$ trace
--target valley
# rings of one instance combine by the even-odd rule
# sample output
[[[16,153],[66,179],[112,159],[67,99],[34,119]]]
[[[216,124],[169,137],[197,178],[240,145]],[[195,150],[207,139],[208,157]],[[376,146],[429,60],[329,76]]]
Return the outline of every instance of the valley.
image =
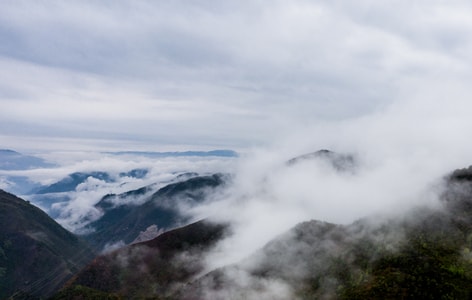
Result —
[[[275,235],[247,255],[221,263],[222,255],[232,254],[224,247],[239,247],[238,238],[244,238],[238,219],[245,218],[243,214],[232,219],[209,214],[204,217],[199,213],[203,208],[207,212],[230,198],[239,179],[234,173],[201,174],[196,172],[173,172],[162,181],[150,183],[146,179],[152,171],[141,169],[121,170],[116,176],[102,171],[73,173],[54,183],[36,188],[29,199],[39,199],[43,196],[69,201],[85,190],[82,185],[96,182],[101,195],[86,211],[96,211],[95,215],[83,214],[73,234],[63,228],[30,202],[3,191],[1,195],[3,229],[1,233],[0,278],[3,293],[0,297],[68,299],[84,297],[102,299],[266,299],[376,299],[380,298],[429,299],[439,295],[443,298],[467,299],[472,291],[471,237],[472,233],[472,170],[460,169],[445,175],[440,181],[442,187],[436,205],[420,204],[400,215],[366,216],[345,224],[307,219]],[[320,167],[334,176],[350,178],[363,170],[356,156],[338,154],[325,149],[279,162],[280,170],[286,173]],[[256,194],[260,194],[271,179],[265,176]],[[138,182],[139,188],[126,190],[130,185],[122,179]],[[118,183],[122,186],[113,193],[104,191]],[[61,202],[49,201],[50,208]],[[237,200],[244,202],[247,195]],[[68,196],[62,199],[55,194]]]

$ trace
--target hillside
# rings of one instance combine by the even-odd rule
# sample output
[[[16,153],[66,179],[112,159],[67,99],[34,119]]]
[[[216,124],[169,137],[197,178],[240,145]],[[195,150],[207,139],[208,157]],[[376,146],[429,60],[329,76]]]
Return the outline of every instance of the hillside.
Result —
[[[204,256],[200,246],[194,251],[195,241],[211,241],[211,245],[223,236],[215,234],[211,239],[206,239],[199,226],[194,224],[181,229],[169,232],[150,242],[128,247],[97,259],[75,278],[65,291],[78,293],[82,290],[110,293],[128,298],[151,297],[171,299],[425,299],[469,299],[472,295],[472,173],[470,168],[453,172],[444,179],[445,190],[440,197],[440,207],[418,207],[401,217],[394,219],[365,218],[348,225],[338,225],[314,220],[302,223],[269,243],[251,256],[235,265],[228,266],[197,276],[202,269],[201,261]],[[168,248],[163,240],[179,241]],[[150,250],[155,246],[160,249],[159,256]],[[137,269],[145,272],[132,272]]]
[[[128,244],[132,242],[144,231],[151,226],[155,225],[157,228],[166,230],[175,228],[190,223],[189,219],[181,214],[179,210],[179,206],[184,205],[194,205],[204,200],[208,192],[214,192],[218,189],[223,187],[227,179],[225,175],[217,174],[207,176],[198,176],[178,182],[169,184],[148,196],[148,193],[153,190],[149,187],[145,187],[118,195],[107,195],[95,206],[105,214],[101,218],[91,223],[88,227],[92,232],[84,237],[97,249],[101,249],[108,244],[121,243]],[[148,198],[142,205],[134,205],[130,198],[147,196]]]
[[[67,299],[75,294],[83,295],[84,291],[91,294],[105,292],[107,296],[120,295],[126,298],[136,298],[140,299],[157,295],[168,296],[177,291],[194,276],[203,270],[202,254],[220,240],[228,230],[226,225],[201,221],[164,233],[153,240],[124,247],[111,253],[97,257],[94,261],[80,272],[68,283],[66,288],[53,299]]]
[[[28,294],[34,298],[48,296],[55,292],[63,283],[92,259],[93,255],[85,243],[59,225],[40,209],[21,199],[0,189],[0,300],[12,295],[24,297]]]
[[[266,297],[274,299],[469,299],[472,295],[472,256],[471,252],[472,222],[472,174],[470,168],[456,171],[445,179],[446,188],[441,197],[441,208],[418,207],[401,218],[380,220],[375,218],[362,219],[346,226],[316,221],[304,222],[267,245],[257,253],[237,265],[215,270],[193,282],[174,297],[181,299],[234,298],[255,299]]]

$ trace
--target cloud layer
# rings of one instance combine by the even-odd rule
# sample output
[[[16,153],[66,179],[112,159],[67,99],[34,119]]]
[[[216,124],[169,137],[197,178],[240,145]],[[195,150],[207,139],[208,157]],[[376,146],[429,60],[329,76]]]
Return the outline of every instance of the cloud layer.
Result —
[[[52,152],[44,156],[56,163],[56,167],[25,170],[8,170],[0,171],[0,187],[10,191],[14,180],[20,185],[30,184],[23,189],[26,193],[35,188],[38,192],[21,196],[39,206],[66,228],[74,232],[81,232],[84,226],[100,217],[101,213],[95,206],[107,194],[119,194],[145,187],[151,188],[148,193],[139,197],[128,197],[121,199],[117,199],[115,204],[141,205],[150,195],[159,189],[173,182],[184,180],[188,177],[178,175],[191,172],[196,175],[206,175],[216,173],[232,173],[237,159],[232,157],[171,157],[147,157],[134,154],[120,155],[86,152]],[[140,170],[141,176],[132,175],[132,170]],[[17,180],[23,178],[22,182]],[[76,174],[72,177],[68,175]]]
[[[353,4],[337,1],[264,1],[216,3],[212,1],[183,2],[119,1],[97,3],[92,1],[42,2],[6,1],[0,13],[0,69],[1,139],[7,144],[19,149],[86,148],[145,148],[151,145],[191,145],[201,147],[244,147],[265,144],[273,139],[275,134],[288,134],[297,129],[327,121],[336,121],[359,117],[383,109],[392,103],[415,97],[418,91],[445,84],[462,84],[465,93],[470,91],[466,84],[470,75],[472,23],[469,18],[472,8],[467,1],[390,2],[363,1]],[[448,98],[454,87],[444,88]]]
[[[243,158],[236,176],[234,185],[225,196],[219,196],[205,207],[198,207],[192,213],[202,217],[208,216],[234,224],[234,235],[221,243],[219,249],[208,258],[210,269],[237,262],[298,223],[312,219],[345,224],[367,216],[379,215],[383,218],[399,216],[419,206],[438,206],[437,199],[443,187],[442,178],[455,169],[469,166],[472,161],[472,144],[465,135],[472,129],[472,123],[468,115],[470,104],[466,86],[445,80],[431,85],[415,81],[417,90],[384,110],[359,118],[334,123],[328,122],[296,131],[275,143],[270,147],[256,151]],[[285,162],[293,157],[324,148],[353,155],[355,159],[354,172],[340,172],[322,159],[302,161],[290,167]]]

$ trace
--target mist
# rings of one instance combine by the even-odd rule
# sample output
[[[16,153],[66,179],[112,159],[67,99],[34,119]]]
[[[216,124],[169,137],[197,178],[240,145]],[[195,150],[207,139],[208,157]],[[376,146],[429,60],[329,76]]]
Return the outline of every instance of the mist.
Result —
[[[420,207],[439,208],[438,197],[443,189],[443,177],[456,169],[469,166],[472,161],[472,144],[465,134],[472,129],[472,122],[468,113],[472,108],[467,96],[468,87],[426,80],[412,90],[410,85],[399,91],[399,98],[391,105],[370,115],[342,121],[311,124],[305,128],[294,126],[290,134],[282,137],[264,149],[256,149],[240,159],[234,178],[233,184],[224,195],[217,195],[203,206],[193,208],[189,213],[200,218],[209,218],[221,222],[231,222],[234,234],[221,242],[207,258],[208,271],[239,262],[300,222],[317,220],[346,225],[365,217],[374,217],[380,220],[400,218]],[[322,149],[328,149],[340,154],[352,155],[354,162],[353,170],[336,170],[329,161],[321,157],[301,161],[294,165],[287,165],[287,161],[302,154],[313,152]]]
[[[121,155],[116,155],[98,152],[67,152],[51,152],[47,151],[36,154],[55,164],[55,167],[24,170],[0,171],[1,184],[6,188],[12,187],[6,179],[10,176],[17,176],[24,177],[32,183],[44,187],[59,182],[74,173],[93,174],[93,172],[105,172],[109,178],[106,180],[93,177],[89,177],[72,191],[44,194],[46,195],[27,194],[21,196],[32,202],[45,211],[63,226],[73,232],[83,234],[85,226],[102,216],[102,212],[94,206],[107,194],[119,194],[145,187],[149,187],[149,192],[138,197],[132,197],[111,199],[112,205],[140,205],[147,201],[149,195],[168,184],[185,178],[177,178],[179,174],[189,173],[205,175],[221,172],[233,172],[236,158],[214,157],[164,157],[152,158],[135,154]],[[125,174],[133,170],[145,170],[145,175],[137,178]]]

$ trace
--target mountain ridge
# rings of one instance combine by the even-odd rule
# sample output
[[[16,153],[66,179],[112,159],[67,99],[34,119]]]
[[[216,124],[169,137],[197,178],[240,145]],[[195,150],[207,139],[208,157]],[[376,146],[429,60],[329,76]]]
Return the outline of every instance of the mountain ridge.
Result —
[[[82,240],[62,227],[41,210],[30,203],[0,189],[0,271],[0,298],[6,298],[14,295],[24,297],[28,296],[35,298],[52,296],[63,283],[92,259],[94,254]]]
[[[197,255],[170,256],[153,267],[145,264],[141,267],[153,273],[160,264],[170,264],[176,267],[160,274],[160,282],[166,282],[158,288],[151,288],[154,276],[142,278],[138,274],[132,278],[133,286],[124,286],[122,281],[119,289],[112,288],[105,291],[128,298],[139,297],[153,297],[169,299],[313,299],[469,299],[472,295],[472,167],[448,174],[444,179],[445,189],[440,196],[441,207],[418,207],[398,219],[378,219],[362,218],[346,226],[314,220],[303,222],[268,243],[261,249],[237,264],[223,267],[198,276],[178,277],[192,268],[192,263],[202,259],[201,252]],[[118,273],[125,272],[117,263],[116,256],[104,255],[104,264],[100,264],[100,270],[109,270],[113,265]],[[171,240],[176,231],[166,232],[166,237]],[[103,291],[101,287],[91,284],[90,288]],[[87,286],[87,282],[76,280],[76,284]],[[91,273],[95,267],[89,265]],[[181,258],[190,257],[187,261]],[[186,228],[192,228],[193,223]],[[67,288],[73,288],[73,283]]]
[[[189,222],[189,218],[182,215],[178,210],[178,206],[184,204],[194,205],[204,200],[208,192],[223,188],[228,180],[226,175],[217,173],[212,175],[204,175],[193,177],[169,184],[159,189],[151,194],[153,188],[145,187],[124,193],[120,196],[143,197],[148,197],[141,205],[123,204],[114,206],[109,204],[113,197],[121,197],[119,196],[107,195],[103,197],[101,201],[97,203],[96,207],[104,213],[102,217],[86,226],[86,230],[92,232],[84,236],[88,241],[98,249],[101,249],[107,245],[117,244],[121,241],[125,244],[131,243],[143,232],[152,225],[156,225],[158,229],[167,230],[181,226]]]

